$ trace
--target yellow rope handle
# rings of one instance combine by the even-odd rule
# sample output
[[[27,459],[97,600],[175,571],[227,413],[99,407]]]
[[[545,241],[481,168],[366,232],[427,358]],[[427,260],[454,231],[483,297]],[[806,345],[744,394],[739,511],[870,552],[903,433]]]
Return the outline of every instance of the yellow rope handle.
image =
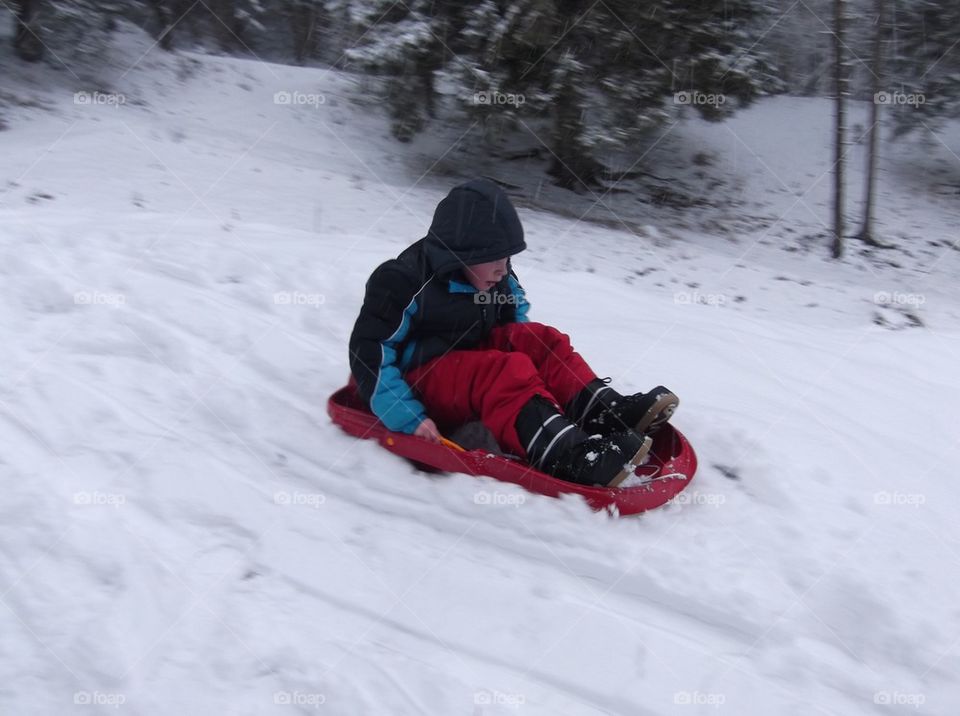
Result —
[[[465,448],[454,442],[441,436],[439,438],[441,444],[456,451],[462,452],[466,452]]]
[[[440,436],[438,441],[443,445],[458,452],[466,452],[467,450],[458,444],[444,437]],[[388,436],[385,443],[389,446],[395,446],[395,441],[393,437]]]

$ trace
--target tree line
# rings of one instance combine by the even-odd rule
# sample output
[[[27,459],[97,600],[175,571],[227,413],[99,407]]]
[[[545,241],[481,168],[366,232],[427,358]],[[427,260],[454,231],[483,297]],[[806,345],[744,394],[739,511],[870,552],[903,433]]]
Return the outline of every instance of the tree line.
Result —
[[[224,53],[253,55],[274,61],[318,64],[371,75],[382,89],[394,137],[407,142],[438,119],[481,127],[487,139],[527,130],[544,142],[533,150],[549,159],[549,173],[558,185],[581,191],[619,178],[603,158],[632,148],[647,134],[660,131],[686,110],[718,122],[764,95],[779,93],[834,97],[837,103],[835,168],[840,192],[848,131],[843,108],[846,97],[873,101],[874,112],[868,132],[872,158],[876,152],[880,112],[891,112],[896,134],[937,126],[943,119],[960,116],[960,3],[953,0],[693,0],[640,3],[629,0],[217,0],[13,0],[14,48],[23,61],[41,61],[52,46],[58,53],[98,61],[119,18],[134,22],[152,35],[163,50],[203,47]],[[860,237],[873,242],[868,212]],[[842,197],[838,194],[836,218],[842,215]],[[843,226],[835,222],[836,235],[842,238]]]

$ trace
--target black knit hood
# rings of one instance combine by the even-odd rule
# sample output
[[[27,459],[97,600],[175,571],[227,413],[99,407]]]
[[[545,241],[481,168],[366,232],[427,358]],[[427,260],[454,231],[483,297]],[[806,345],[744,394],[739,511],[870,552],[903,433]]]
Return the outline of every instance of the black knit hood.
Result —
[[[437,206],[429,232],[424,242],[427,256],[433,270],[438,274],[448,274],[467,266],[497,260],[517,254],[526,248],[522,226],[516,211],[505,192],[493,182],[485,179],[475,179],[455,187]]]

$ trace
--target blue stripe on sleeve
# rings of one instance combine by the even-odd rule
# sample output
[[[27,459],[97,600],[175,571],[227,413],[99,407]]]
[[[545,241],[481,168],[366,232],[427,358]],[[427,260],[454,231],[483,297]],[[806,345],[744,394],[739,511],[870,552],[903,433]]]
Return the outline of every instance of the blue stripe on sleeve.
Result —
[[[412,434],[427,416],[423,404],[415,398],[412,390],[403,377],[397,361],[397,348],[409,332],[412,316],[418,310],[415,297],[404,310],[400,326],[390,337],[381,343],[382,356],[377,379],[370,402],[371,410],[389,430]]]

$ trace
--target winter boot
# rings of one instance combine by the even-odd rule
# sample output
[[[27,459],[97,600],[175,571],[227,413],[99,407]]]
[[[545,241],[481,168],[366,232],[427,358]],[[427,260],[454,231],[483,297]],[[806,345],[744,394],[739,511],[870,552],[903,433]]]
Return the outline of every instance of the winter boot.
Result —
[[[515,424],[518,436],[525,447],[527,459],[532,466],[559,478],[580,484],[616,487],[633,473],[635,467],[644,460],[653,442],[650,438],[628,430],[606,436],[589,436],[563,415],[551,401],[537,394],[521,409]]]
[[[592,381],[571,400],[566,409],[566,415],[588,434],[608,435],[625,430],[632,430],[641,434],[652,433],[671,418],[679,402],[677,396],[665,387],[658,386],[649,392],[623,396],[607,385],[608,379],[598,378]]]

